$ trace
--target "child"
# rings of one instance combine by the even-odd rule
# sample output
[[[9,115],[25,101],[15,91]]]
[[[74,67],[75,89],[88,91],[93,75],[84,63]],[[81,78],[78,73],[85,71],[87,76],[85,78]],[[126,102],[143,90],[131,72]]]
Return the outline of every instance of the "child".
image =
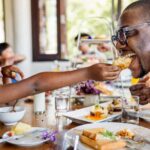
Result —
[[[0,43],[0,64],[1,66],[12,65],[20,62],[24,60],[26,58],[22,55],[19,55],[15,54],[11,47],[8,43],[4,42],[5,43]]]

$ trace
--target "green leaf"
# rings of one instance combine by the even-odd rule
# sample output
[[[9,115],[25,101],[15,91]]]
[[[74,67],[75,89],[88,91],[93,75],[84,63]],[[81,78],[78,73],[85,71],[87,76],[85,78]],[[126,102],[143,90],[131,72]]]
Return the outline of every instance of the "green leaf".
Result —
[[[101,134],[105,137],[109,138],[113,140],[116,140],[116,137],[113,133],[113,132],[107,130],[102,133]]]

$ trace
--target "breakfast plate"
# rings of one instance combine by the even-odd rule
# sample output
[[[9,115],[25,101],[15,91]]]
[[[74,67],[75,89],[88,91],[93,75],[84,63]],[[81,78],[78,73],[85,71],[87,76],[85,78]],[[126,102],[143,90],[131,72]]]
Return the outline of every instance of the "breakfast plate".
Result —
[[[110,121],[121,116],[121,111],[115,112],[114,112],[111,114],[107,114],[107,116],[105,116],[105,114],[98,118],[97,115],[95,119],[94,117],[96,116],[93,117],[93,116],[94,115],[90,116],[91,112],[92,109],[93,111],[93,107],[97,106],[95,105],[93,106],[92,106],[76,110],[67,112],[62,114],[64,115],[62,116],[64,116],[70,119],[74,122],[81,124],[88,123],[93,123],[106,121]],[[108,102],[100,104],[100,107],[106,108],[111,102]]]
[[[32,128],[29,132],[19,135],[15,135],[11,137],[10,138],[8,133],[9,131],[4,133],[3,136],[4,141],[11,144],[19,146],[27,147],[31,147],[39,145],[49,140],[50,139],[43,139],[42,137],[42,133],[47,131],[51,131],[49,129],[45,128],[36,127],[32,127]]]
[[[116,133],[122,130],[127,130],[134,134],[134,136],[140,136],[145,141],[142,143],[137,143],[133,142],[134,144],[129,145],[131,146],[130,149],[128,143],[123,149],[127,150],[131,149],[142,150],[149,150],[150,148],[150,130],[148,129],[137,125],[124,123],[106,122],[102,122],[104,123],[98,123],[82,125],[72,129],[66,132],[65,137],[64,143],[64,147],[73,146],[74,142],[71,140],[77,135],[81,136],[80,137],[80,139],[78,143],[78,149],[81,150],[93,150],[90,147],[85,144],[84,145],[81,141],[81,138],[83,134],[83,131],[87,130],[91,130],[101,128],[102,130],[102,128],[109,131],[110,132],[114,133],[116,136]]]

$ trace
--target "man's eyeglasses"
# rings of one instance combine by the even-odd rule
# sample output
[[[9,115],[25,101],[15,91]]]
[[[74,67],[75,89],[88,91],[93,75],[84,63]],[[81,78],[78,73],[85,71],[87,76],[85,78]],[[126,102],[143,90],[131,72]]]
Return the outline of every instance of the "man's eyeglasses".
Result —
[[[116,33],[116,35],[112,35],[112,39],[111,37],[112,41],[112,43],[113,43],[115,47],[117,42],[118,42],[123,45],[127,45],[127,38],[136,34],[137,32],[137,30],[135,29],[139,28],[144,27],[148,25],[150,25],[150,22],[146,22],[144,23],[128,27],[123,27],[119,29]]]

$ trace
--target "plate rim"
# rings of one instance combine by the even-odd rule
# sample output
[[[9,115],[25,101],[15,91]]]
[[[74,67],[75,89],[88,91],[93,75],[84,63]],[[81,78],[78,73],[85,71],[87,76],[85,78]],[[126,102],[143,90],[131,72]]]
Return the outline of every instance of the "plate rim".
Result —
[[[71,116],[72,115],[69,116],[68,114],[73,112],[73,113],[84,110],[92,108],[92,107],[96,105],[92,105],[92,106],[87,107],[75,110],[67,111],[69,112],[62,113],[63,116],[70,119],[75,121],[76,122],[81,123],[79,122],[83,123],[81,122],[86,123],[94,123],[105,122],[113,119],[114,118],[121,116],[121,110],[120,112],[116,112],[113,114],[108,116],[108,117],[101,120],[95,121],[90,120],[83,118],[84,119],[80,118],[80,116],[75,117]],[[107,102],[100,104],[101,105],[106,105],[110,103],[111,102]],[[81,116],[82,117],[82,114]]]
[[[139,128],[142,130],[146,130],[149,131],[149,135],[150,133],[150,129],[139,125],[127,123],[115,122],[103,122],[99,123],[91,123],[78,126],[71,129],[66,132],[65,134],[70,134],[74,132],[74,134],[76,135],[80,135],[76,133],[73,131],[76,130],[78,131],[79,129],[79,131],[87,128],[88,130],[90,127],[90,125],[93,129],[95,125],[95,127],[98,125],[103,125],[104,127],[105,124],[109,125],[107,124],[113,125],[111,124],[117,125],[121,125],[132,126],[131,129],[132,127]],[[82,149],[83,150],[91,150],[93,149],[88,146],[84,144],[79,141],[79,145]],[[81,128],[83,129],[80,129]]]
[[[33,146],[38,146],[38,145],[41,145],[43,143],[49,140],[49,139],[44,140],[44,139],[43,140],[41,139],[41,141],[40,142],[35,142],[35,144],[28,144],[27,142],[26,144],[19,144],[19,143],[15,143],[11,141],[11,139],[6,141],[6,143],[12,144],[12,145],[21,146],[21,147],[33,147]],[[45,129],[50,131],[50,129],[49,128],[44,128],[44,127],[32,127],[32,129],[29,132],[31,131],[32,132],[32,130],[34,131],[34,130],[36,130],[36,129]],[[2,138],[6,133],[10,131],[7,131],[2,135]],[[16,135],[17,136],[17,135]],[[21,136],[21,135],[20,135]],[[12,139],[13,140],[13,139]]]

